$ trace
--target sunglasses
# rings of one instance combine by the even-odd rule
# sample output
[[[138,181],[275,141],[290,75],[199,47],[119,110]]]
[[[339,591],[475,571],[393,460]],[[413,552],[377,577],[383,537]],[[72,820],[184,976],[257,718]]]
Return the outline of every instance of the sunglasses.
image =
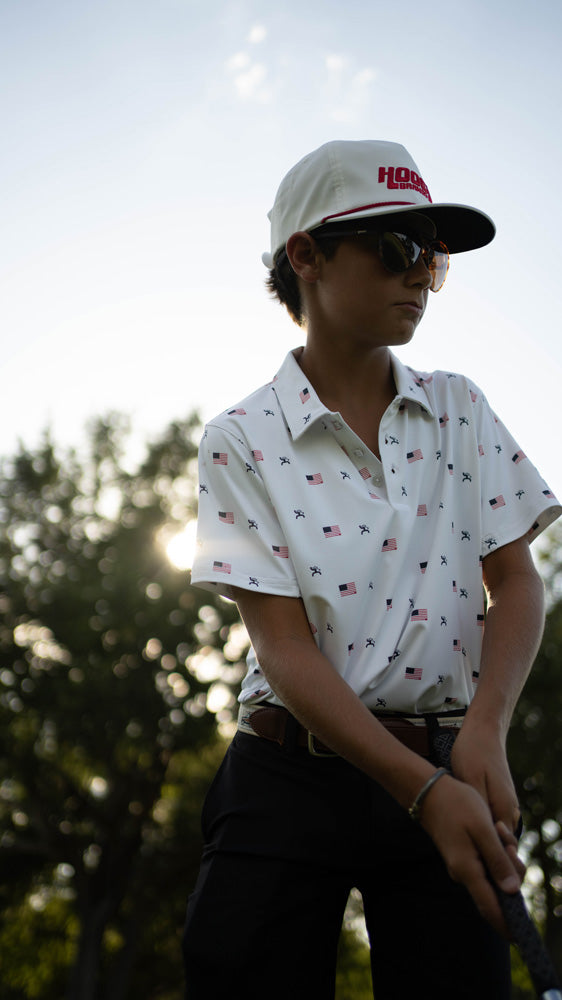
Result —
[[[340,226],[311,233],[315,240],[334,238],[360,237],[376,251],[384,267],[390,272],[396,274],[405,272],[416,264],[421,256],[432,278],[430,288],[434,292],[440,291],[445,281],[449,265],[449,250],[443,242],[437,240],[420,243],[405,233],[365,229],[353,229]]]

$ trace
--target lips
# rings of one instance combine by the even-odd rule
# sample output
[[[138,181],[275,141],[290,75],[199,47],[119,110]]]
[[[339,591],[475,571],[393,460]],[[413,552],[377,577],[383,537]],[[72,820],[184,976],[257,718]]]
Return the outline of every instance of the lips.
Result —
[[[414,310],[418,312],[423,312],[423,306],[419,303],[415,301],[408,301],[406,302],[402,302],[395,304],[399,307],[408,308]]]

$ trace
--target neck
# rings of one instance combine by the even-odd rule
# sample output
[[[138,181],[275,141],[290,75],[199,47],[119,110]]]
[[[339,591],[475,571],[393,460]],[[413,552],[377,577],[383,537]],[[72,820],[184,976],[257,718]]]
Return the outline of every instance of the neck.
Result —
[[[330,410],[345,413],[361,413],[365,415],[383,407],[383,411],[395,396],[395,387],[389,349],[385,347],[377,347],[368,352],[354,352],[351,345],[343,343],[322,343],[321,350],[313,337],[309,334],[306,345],[297,359],[300,366],[311,382],[321,400]]]

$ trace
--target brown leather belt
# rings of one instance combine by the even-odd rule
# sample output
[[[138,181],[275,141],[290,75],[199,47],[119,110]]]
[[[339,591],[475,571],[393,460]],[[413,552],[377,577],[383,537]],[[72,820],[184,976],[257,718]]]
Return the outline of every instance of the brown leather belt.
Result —
[[[269,705],[247,706],[241,705],[238,723],[239,730],[277,743],[283,746],[290,738],[291,722],[293,731],[292,737],[298,746],[307,748],[313,756],[338,756],[334,752],[294,719],[286,709],[280,706]],[[430,757],[429,730],[423,719],[415,722],[401,717],[377,714],[376,718],[393,736],[410,749],[424,757]],[[464,713],[434,716],[441,730],[458,732]]]

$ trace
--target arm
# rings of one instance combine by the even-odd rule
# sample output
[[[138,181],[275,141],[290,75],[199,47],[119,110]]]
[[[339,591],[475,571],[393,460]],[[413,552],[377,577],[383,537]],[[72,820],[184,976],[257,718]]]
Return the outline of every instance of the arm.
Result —
[[[453,751],[452,763],[455,776],[473,786],[488,804],[494,820],[504,822],[511,831],[515,829],[519,815],[517,798],[507,763],[505,745],[512,714],[539,647],[544,625],[544,587],[534,566],[527,541],[522,538],[500,548],[486,557],[483,564],[484,582],[488,596],[488,610],[483,643],[479,684]]]
[[[398,742],[369,711],[317,647],[313,639],[302,600],[238,590],[235,595],[259,662],[273,690],[301,723],[335,751],[379,783],[405,808],[409,807],[421,788],[435,771],[433,765]],[[506,892],[517,891],[520,883],[516,861],[511,853],[515,840],[508,835],[504,846],[492,820],[489,809],[478,793],[468,785],[447,776],[441,779],[431,790],[422,806],[421,821],[441,852],[452,878],[466,885],[482,913],[499,931],[506,932],[495,894],[486,876],[485,867]]]

